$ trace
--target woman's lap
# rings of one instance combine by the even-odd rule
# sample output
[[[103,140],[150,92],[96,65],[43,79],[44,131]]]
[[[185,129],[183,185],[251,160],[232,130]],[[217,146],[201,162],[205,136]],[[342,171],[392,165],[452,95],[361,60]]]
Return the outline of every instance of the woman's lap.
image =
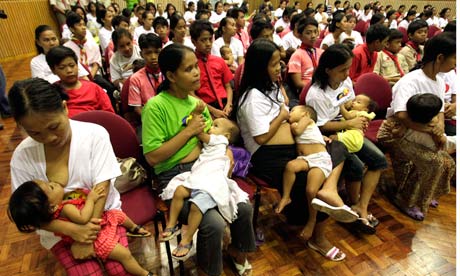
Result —
[[[71,244],[65,242],[61,240],[54,246],[50,250],[52,253],[58,260],[64,268],[68,276],[84,276],[82,275],[100,276],[104,275],[103,271],[97,259],[93,258],[88,260],[78,260],[74,259],[71,250]],[[129,275],[122,266],[119,262],[108,259],[104,264],[107,274],[111,276],[120,276]],[[117,230],[118,234],[120,235],[120,239],[119,243],[128,248],[128,240],[126,234],[126,229],[120,225]]]

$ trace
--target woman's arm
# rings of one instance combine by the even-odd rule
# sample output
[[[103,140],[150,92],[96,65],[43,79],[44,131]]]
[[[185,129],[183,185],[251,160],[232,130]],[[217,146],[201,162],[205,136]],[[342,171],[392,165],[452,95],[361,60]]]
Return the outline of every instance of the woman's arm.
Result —
[[[303,89],[306,84],[302,81],[300,73],[290,73],[289,76],[290,76],[292,81],[296,88],[301,89]]]
[[[79,225],[68,221],[64,221],[56,219],[52,221],[48,224],[43,226],[41,229],[51,232],[56,233],[60,233],[66,236],[71,237],[74,241],[82,243],[92,244],[95,239],[97,238],[97,234],[101,228],[99,224],[101,220],[96,218],[93,218],[87,223],[83,225]]]
[[[185,128],[174,136],[173,138],[163,143],[159,148],[148,153],[144,154],[146,158],[149,165],[154,166],[159,163],[169,158],[173,155],[186,144],[189,139],[198,134],[204,131],[206,124],[205,120],[202,114],[198,116],[193,116],[186,128]]]
[[[230,83],[226,83],[228,84],[225,84],[225,89],[227,93],[227,102],[223,110],[224,113],[228,116],[229,116],[232,110],[233,106],[233,91],[231,87]]]
[[[395,114],[395,116],[402,124],[408,128],[418,131],[428,133],[432,133],[433,131],[433,127],[426,124],[426,125],[414,122],[410,119],[407,112],[405,111],[400,111]]]
[[[346,129],[359,129],[364,131],[368,125],[368,119],[364,117],[360,116],[359,117],[355,117],[354,119],[342,121],[328,121],[327,123],[320,127],[322,133],[323,132],[335,132]]]
[[[254,141],[255,140],[257,144],[262,145],[264,144],[272,138],[275,134],[281,125],[283,121],[289,119],[289,114],[284,105],[283,103],[281,106],[280,104],[280,111],[278,115],[270,124],[269,130],[267,133],[260,135],[254,137]]]

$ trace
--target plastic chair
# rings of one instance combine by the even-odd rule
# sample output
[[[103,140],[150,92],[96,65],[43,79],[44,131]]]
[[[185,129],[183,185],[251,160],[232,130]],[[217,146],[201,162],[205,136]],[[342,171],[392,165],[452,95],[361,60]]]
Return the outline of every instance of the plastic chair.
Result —
[[[390,106],[392,98],[392,92],[391,87],[388,82],[384,78],[377,74],[373,73],[366,73],[357,78],[354,88],[356,95],[365,94],[378,103],[378,108],[376,112],[376,119],[370,122],[368,129],[365,134],[365,137],[372,141],[375,145],[377,142],[377,133],[386,115],[386,109]]]
[[[140,146],[135,132],[131,125],[124,119],[118,115],[104,111],[97,110],[95,111],[89,111],[78,114],[72,118],[74,120],[93,123],[103,126],[109,133],[110,139],[115,155],[120,158],[134,157],[139,162],[143,165],[147,166],[142,154]],[[157,208],[158,200],[153,193],[150,182],[146,181],[146,183],[121,195],[122,209],[136,224],[142,225],[153,220],[155,229],[155,235],[158,239],[159,232],[158,225],[159,220],[162,224],[163,229],[166,224],[165,217],[163,211]],[[172,262],[172,257],[169,242],[167,242],[166,247],[168,258],[168,262],[171,275],[175,274]]]
[[[354,30],[358,32],[363,36],[365,36],[366,33],[369,26],[368,22],[361,20],[359,20],[356,24]]]

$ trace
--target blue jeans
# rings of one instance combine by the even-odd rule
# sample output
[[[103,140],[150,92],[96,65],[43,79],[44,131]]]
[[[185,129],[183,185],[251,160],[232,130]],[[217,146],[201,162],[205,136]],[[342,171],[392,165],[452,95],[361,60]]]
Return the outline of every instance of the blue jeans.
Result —
[[[367,165],[369,171],[382,170],[387,168],[388,164],[385,156],[382,151],[369,140],[366,138],[364,138],[363,146],[360,151],[349,155],[345,163],[344,170],[345,178],[350,181],[359,181],[362,179],[363,175],[364,166]]]
[[[223,270],[222,251],[222,243],[226,222],[216,208],[204,212],[199,228],[196,247],[197,251],[197,258],[198,266],[207,274],[211,276],[217,275],[221,275]],[[255,237],[252,223],[253,209],[251,203],[239,203],[237,217],[230,226],[232,242],[232,245],[241,252],[252,252],[256,250]],[[160,173],[158,176],[160,191],[162,191],[173,177],[180,173],[185,172],[190,170],[194,162],[179,164],[166,172]],[[187,222],[190,204],[186,200],[179,216],[179,221],[186,225]]]

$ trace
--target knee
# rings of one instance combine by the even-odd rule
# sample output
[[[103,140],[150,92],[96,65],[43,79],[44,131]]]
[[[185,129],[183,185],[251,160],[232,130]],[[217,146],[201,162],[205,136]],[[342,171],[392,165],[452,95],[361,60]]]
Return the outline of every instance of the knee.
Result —
[[[211,209],[206,212],[203,216],[202,220],[200,224],[199,233],[200,236],[204,236],[213,237],[213,236],[220,237],[223,235],[225,227],[226,227],[226,223],[222,216],[220,214],[216,209]]]
[[[240,203],[236,206],[238,206],[238,219],[246,221],[251,222],[253,213],[253,208],[251,204],[245,203]]]
[[[174,198],[184,199],[188,197],[189,197],[189,193],[187,189],[183,186],[181,185],[177,187],[174,193]]]
[[[296,165],[294,161],[289,161],[291,162],[288,162],[285,168],[285,172],[290,173],[296,173]]]

